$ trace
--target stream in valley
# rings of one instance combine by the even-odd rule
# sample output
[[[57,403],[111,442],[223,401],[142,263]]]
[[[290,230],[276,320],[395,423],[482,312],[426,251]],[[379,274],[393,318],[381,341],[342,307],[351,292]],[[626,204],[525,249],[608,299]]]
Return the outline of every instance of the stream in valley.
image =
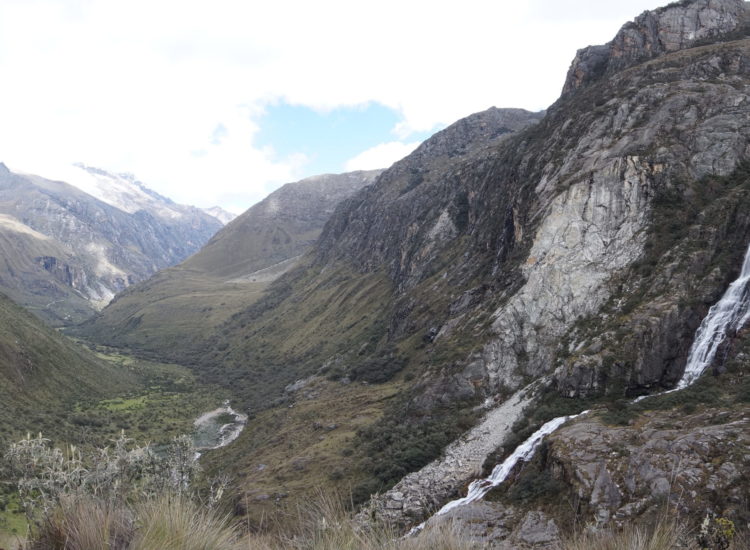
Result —
[[[206,451],[220,448],[228,445],[237,439],[244,428],[248,419],[247,415],[235,411],[226,400],[221,407],[203,414],[194,421],[193,441],[196,449],[196,460]]]

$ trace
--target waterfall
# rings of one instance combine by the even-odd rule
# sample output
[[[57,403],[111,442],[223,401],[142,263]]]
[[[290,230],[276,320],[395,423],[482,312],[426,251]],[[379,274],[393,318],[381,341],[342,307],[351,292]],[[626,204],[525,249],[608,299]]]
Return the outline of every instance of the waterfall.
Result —
[[[729,287],[720,300],[712,306],[696,332],[695,338],[690,350],[684,372],[674,390],[684,389],[693,383],[711,364],[721,343],[731,334],[742,328],[750,318],[750,246],[746,253],[740,275]]]
[[[529,461],[544,437],[552,433],[569,420],[585,414],[590,411],[585,411],[576,415],[559,417],[549,421],[536,431],[529,438],[516,448],[514,452],[494,468],[488,477],[473,481],[469,486],[467,496],[462,498],[451,501],[444,505],[433,517],[442,515],[453,509],[481,499],[493,488],[501,484],[508,476],[519,461]],[[425,522],[409,531],[407,537],[423,529]]]
[[[549,421],[536,431],[523,443],[517,447],[513,453],[500,464],[496,466],[487,478],[476,480],[470,484],[466,497],[449,502],[438,511],[436,515],[442,515],[456,507],[482,499],[491,489],[501,484],[508,476],[519,461],[529,461],[545,436],[552,433],[569,420],[585,414],[590,411],[585,411],[576,415],[559,417]]]
[[[650,395],[642,396],[631,402],[636,403],[646,398],[682,390],[694,383],[712,363],[719,347],[728,335],[740,330],[750,319],[750,245],[745,255],[740,276],[732,283],[719,301],[712,306],[696,332],[695,338],[690,350],[684,372],[677,384],[672,390]],[[455,508],[481,499],[493,488],[502,483],[520,460],[526,461],[530,460],[541,441],[569,420],[585,414],[590,411],[585,411],[577,415],[558,417],[546,423],[523,443],[503,462],[495,467],[488,478],[476,480],[470,484],[467,496],[447,503],[433,517],[442,515]],[[426,521],[409,531],[406,537],[415,534],[424,528]]]

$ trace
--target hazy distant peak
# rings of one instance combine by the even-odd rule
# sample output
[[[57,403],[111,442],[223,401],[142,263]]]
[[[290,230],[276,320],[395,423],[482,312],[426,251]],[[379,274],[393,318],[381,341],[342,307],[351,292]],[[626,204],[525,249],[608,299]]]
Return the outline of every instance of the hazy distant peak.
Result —
[[[237,217],[237,215],[224,209],[219,206],[214,206],[209,208],[203,208],[202,210],[209,215],[220,221],[224,225],[225,225]]]
[[[72,170],[66,181],[102,201],[123,211],[131,214],[143,209],[152,214],[165,219],[180,219],[184,214],[174,202],[149,189],[131,174],[114,174],[99,168],[88,166],[82,163],[77,163],[72,166],[77,170]]]

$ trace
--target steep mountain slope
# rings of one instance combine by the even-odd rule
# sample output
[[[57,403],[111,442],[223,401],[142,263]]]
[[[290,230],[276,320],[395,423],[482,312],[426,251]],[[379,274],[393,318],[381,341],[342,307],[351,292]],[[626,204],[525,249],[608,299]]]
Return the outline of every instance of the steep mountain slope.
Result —
[[[313,177],[285,185],[251,208],[222,229],[197,253],[178,266],[159,272],[150,279],[129,289],[120,295],[97,317],[82,327],[84,333],[108,344],[158,354],[176,356],[185,361],[185,351],[203,347],[203,339],[235,313],[247,307],[257,299],[266,285],[295,265],[298,258],[310,248],[338,203],[375,180],[381,171],[375,170]]]
[[[235,445],[214,455],[215,465],[230,464],[241,475],[247,512],[260,517],[274,501],[299,499],[316,482],[353,487],[356,501],[381,491],[368,512],[403,525],[414,524],[461,491],[481,467],[504,457],[546,420],[592,407],[598,411],[558,433],[525,478],[518,473],[505,539],[516,527],[531,533],[535,524],[545,524],[536,505],[568,524],[628,522],[656,511],[659,496],[674,496],[664,489],[665,455],[678,463],[693,445],[663,444],[652,462],[632,461],[634,473],[613,472],[612,452],[641,454],[654,447],[642,439],[657,433],[694,442],[703,469],[695,469],[695,456],[685,457],[685,478],[696,492],[711,491],[711,508],[746,522],[747,502],[733,502],[747,492],[748,477],[732,473],[748,467],[745,431],[747,361],[743,334],[733,336],[713,371],[716,376],[677,398],[655,397],[636,408],[628,404],[631,397],[671,387],[679,380],[696,327],[738,272],[750,238],[750,50],[746,3],[739,0],[686,0],[645,14],[623,28],[609,45],[578,52],[562,96],[536,125],[531,117],[503,135],[482,131],[482,113],[444,130],[337,208],[312,251],[250,306],[232,316],[214,334],[204,354],[193,356],[205,377],[229,386],[255,416]],[[691,514],[703,515],[706,498],[680,501]],[[685,398],[686,425],[667,427]],[[719,413],[730,425],[726,430],[710,427]],[[633,428],[617,431],[623,408]],[[488,456],[487,437],[496,437],[497,452]],[[562,509],[568,507],[576,520],[567,521]],[[711,439],[737,440],[735,447]],[[722,491],[735,482],[740,492]],[[729,448],[732,457],[715,456]]]
[[[196,209],[167,203],[150,211],[144,210],[134,201],[126,211],[103,202],[73,186],[35,176],[15,174],[0,164],[0,242],[3,248],[3,268],[0,272],[0,288],[16,301],[54,324],[69,324],[83,320],[108,303],[115,293],[165,267],[175,264],[200,247],[222,225],[217,219]]]
[[[0,295],[0,400],[3,404],[0,410],[0,441],[7,443],[10,437],[19,437],[27,431],[37,432],[42,431],[49,436],[52,431],[56,437],[64,437],[65,431],[74,429],[64,416],[72,411],[74,401],[96,399],[137,388],[139,383],[132,374],[98,359],[92,354],[46,326],[36,317],[11,302],[7,297]]]

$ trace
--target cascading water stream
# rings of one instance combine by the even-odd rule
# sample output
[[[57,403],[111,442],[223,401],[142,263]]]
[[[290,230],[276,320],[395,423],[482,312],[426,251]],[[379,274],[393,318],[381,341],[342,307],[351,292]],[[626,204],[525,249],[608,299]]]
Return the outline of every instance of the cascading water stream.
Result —
[[[685,369],[683,374],[673,391],[684,389],[693,383],[712,363],[719,347],[726,337],[742,328],[750,319],[750,246],[746,253],[740,275],[729,287],[720,300],[711,308],[698,329],[689,353]]]
[[[481,499],[493,488],[502,483],[508,476],[519,461],[528,461],[533,455],[544,437],[553,432],[569,420],[584,414],[590,411],[585,411],[576,415],[559,417],[548,422],[535,432],[504,461],[495,467],[487,478],[476,480],[470,484],[466,497],[449,502],[438,511],[436,515],[442,515],[455,508]]]
[[[481,499],[493,488],[501,484],[508,476],[519,461],[529,461],[544,437],[552,433],[569,420],[585,414],[590,411],[585,411],[576,415],[559,417],[549,421],[530,436],[525,442],[518,446],[512,454],[494,468],[488,477],[473,481],[469,486],[466,497],[448,502],[436,513],[432,517],[440,516],[456,508]],[[426,523],[426,521],[409,531],[408,537],[422,530]]]
[[[632,402],[638,402],[646,398],[682,390],[694,383],[712,363],[719,347],[728,335],[740,330],[750,319],[750,245],[745,255],[740,275],[729,287],[723,296],[709,311],[696,332],[695,338],[690,350],[683,375],[674,388],[665,392],[639,397]],[[456,508],[481,499],[492,489],[504,481],[519,461],[529,461],[545,436],[552,433],[569,420],[585,414],[590,411],[585,411],[577,415],[559,417],[546,423],[523,443],[504,461],[495,467],[488,478],[476,480],[470,484],[467,496],[447,503],[433,517],[440,516]],[[424,528],[426,521],[409,531],[408,536],[413,535]]]
[[[690,349],[683,374],[674,388],[660,393],[641,396],[632,402],[639,402],[648,398],[670,393],[684,389],[693,384],[713,362],[720,346],[725,340],[728,334],[732,334],[744,327],[750,319],[750,247],[748,247],[739,277],[730,285],[720,300],[712,306],[696,332],[695,337]]]

